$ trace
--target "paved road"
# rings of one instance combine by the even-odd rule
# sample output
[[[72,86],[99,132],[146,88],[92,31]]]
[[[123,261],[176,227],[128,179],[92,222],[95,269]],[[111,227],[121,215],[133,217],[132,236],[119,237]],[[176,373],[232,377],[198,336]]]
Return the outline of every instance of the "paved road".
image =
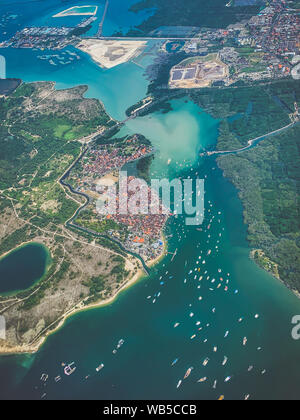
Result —
[[[99,37],[95,36],[97,37],[89,37],[84,39],[91,39],[110,40],[114,40],[133,41],[162,40],[168,41],[167,40],[173,41],[171,40],[178,41],[183,40],[187,41],[192,40],[190,41],[195,41],[200,40],[200,38],[190,37],[105,37],[103,36]]]
[[[229,151],[214,151],[210,152],[202,153],[201,156],[221,155],[234,154],[249,150],[258,142],[266,138],[286,130],[291,127],[297,124],[298,123],[290,123],[290,124],[279,129],[256,138],[248,141],[248,146],[246,146],[240,149]]]

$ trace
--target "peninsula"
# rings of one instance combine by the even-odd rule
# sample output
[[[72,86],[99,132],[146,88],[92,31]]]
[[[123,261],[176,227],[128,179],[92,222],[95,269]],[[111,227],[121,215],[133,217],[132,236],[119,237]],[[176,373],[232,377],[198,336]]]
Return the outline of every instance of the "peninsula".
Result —
[[[99,160],[103,150],[95,145],[89,152],[93,170],[87,169],[86,162],[79,162],[91,139],[109,139],[109,133],[114,133],[119,124],[108,116],[102,104],[97,100],[83,98],[88,87],[80,86],[65,90],[56,90],[54,83],[48,82],[23,83],[12,93],[0,99],[1,125],[1,148],[3,155],[0,165],[1,180],[0,185],[0,227],[0,256],[2,257],[21,246],[33,243],[42,244],[47,248],[51,260],[42,279],[26,290],[0,296],[0,315],[4,315],[7,323],[7,340],[0,340],[0,353],[35,352],[44,341],[47,335],[59,327],[67,317],[76,312],[92,306],[109,302],[122,290],[137,280],[144,273],[143,260],[139,255],[127,252],[121,241],[111,241],[103,228],[103,221],[86,218],[87,213],[78,215],[78,209],[85,207],[87,193],[91,198],[92,194],[85,190],[84,194],[69,188],[61,180],[78,161],[78,167],[74,173],[76,178],[82,170],[82,180],[86,186],[85,178],[96,176],[102,177],[110,172]],[[114,160],[113,169],[119,169],[132,153],[134,159],[145,157],[151,152],[151,144],[144,138],[137,135],[132,139],[122,141],[105,152]],[[114,226],[119,232],[120,219],[106,223],[108,230]],[[163,251],[163,247],[151,248],[155,253],[149,257],[155,260]],[[157,232],[159,238],[165,223],[161,223]],[[85,227],[88,219],[88,229],[78,228],[79,224]],[[69,223],[75,216],[79,218],[75,223]]]

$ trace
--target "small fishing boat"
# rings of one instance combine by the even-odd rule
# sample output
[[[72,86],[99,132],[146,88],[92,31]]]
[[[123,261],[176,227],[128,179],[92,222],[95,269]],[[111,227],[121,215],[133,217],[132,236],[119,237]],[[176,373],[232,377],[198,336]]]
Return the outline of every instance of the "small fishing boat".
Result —
[[[186,372],[184,376],[184,379],[187,379],[190,375],[193,369],[193,367],[190,367]]]
[[[120,339],[122,340],[119,340],[117,347],[118,349],[125,343],[124,339]]]
[[[49,376],[46,374],[42,374],[42,375],[40,379],[42,382],[46,382],[47,381]]]
[[[96,369],[97,372],[101,372],[99,371],[102,370],[104,368],[104,364],[102,362]]]

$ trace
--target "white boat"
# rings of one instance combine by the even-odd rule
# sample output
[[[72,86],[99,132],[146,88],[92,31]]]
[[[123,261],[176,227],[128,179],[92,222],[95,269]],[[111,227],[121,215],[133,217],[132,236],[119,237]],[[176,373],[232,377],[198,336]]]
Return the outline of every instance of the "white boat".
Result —
[[[178,384],[177,385],[177,389],[181,386],[182,382],[182,380],[179,380]]]
[[[207,366],[208,362],[209,362],[209,358],[206,358],[203,363],[203,366]]]
[[[228,360],[229,359],[225,356],[223,361],[222,364],[224,366],[225,366]]]
[[[65,366],[64,371],[65,375],[69,376],[73,374],[75,372],[76,368],[74,365],[76,364],[73,362],[69,364],[70,365]]]
[[[224,338],[227,338],[229,334],[229,331],[226,331]]]
[[[102,362],[96,369],[97,373],[98,372],[104,368],[104,364]]]
[[[243,342],[243,346],[246,346],[248,339],[247,341],[247,337],[244,337]]]
[[[190,367],[186,372],[184,376],[184,379],[187,379],[190,375],[193,369],[193,367]]]
[[[231,376],[227,376],[229,377],[226,377],[224,382],[226,383],[230,381],[231,380]]]
[[[117,347],[118,349],[123,345],[125,341],[122,339],[120,340],[119,341]]]

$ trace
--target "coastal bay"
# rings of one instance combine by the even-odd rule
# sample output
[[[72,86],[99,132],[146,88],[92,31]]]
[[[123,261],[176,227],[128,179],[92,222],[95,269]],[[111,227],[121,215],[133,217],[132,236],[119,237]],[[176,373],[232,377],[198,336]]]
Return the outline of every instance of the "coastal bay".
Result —
[[[244,399],[248,394],[257,399],[297,399],[299,376],[299,343],[291,338],[291,318],[300,311],[299,299],[289,290],[249,259],[250,250],[243,215],[243,208],[236,189],[225,177],[214,158],[205,159],[198,155],[204,151],[215,149],[220,135],[220,119],[213,111],[213,106],[197,105],[187,97],[171,101],[169,113],[160,111],[128,121],[117,136],[138,133],[150,139],[157,152],[149,170],[152,177],[205,179],[205,195],[206,211],[203,226],[187,228],[184,217],[171,218],[165,230],[168,252],[163,259],[151,268],[149,276],[141,278],[138,271],[134,278],[129,277],[115,298],[102,299],[103,307],[97,307],[99,302],[91,303],[89,311],[79,307],[70,308],[70,315],[55,333],[48,337],[38,352],[28,355],[12,355],[0,358],[0,375],[5,386],[0,389],[0,398],[40,399],[46,389],[40,379],[43,373],[48,373],[47,397],[57,399],[216,399],[222,394],[228,399]],[[56,87],[67,88],[83,82],[90,87],[84,96],[100,98],[110,116],[120,120],[124,119],[127,108],[145,97],[149,83],[143,69],[130,62],[105,72],[87,58],[72,65],[72,75],[66,75],[66,69],[50,70],[37,61],[35,52],[12,51],[5,51],[8,55],[8,75],[21,77],[25,80],[56,80]],[[77,242],[76,264],[90,266],[90,252],[95,260],[108,251],[64,229],[58,236],[66,242],[66,260],[75,267],[74,261],[71,257]],[[61,364],[76,362],[77,370],[71,377],[64,376]],[[178,381],[192,365],[192,375],[177,389]],[[78,276],[70,285],[70,295],[81,280],[87,281],[87,275]],[[95,369],[102,361],[106,365],[99,375]],[[113,353],[122,338],[125,346]],[[26,63],[29,57],[36,63],[36,68]],[[63,376],[60,384],[53,381],[57,375]],[[221,365],[225,355],[228,359],[226,366]],[[223,382],[229,375],[233,379],[228,383]],[[208,356],[210,360],[207,366],[202,365]],[[52,244],[54,252],[61,243]],[[207,381],[201,383],[196,382],[205,376]],[[93,266],[93,276],[100,267]],[[212,388],[216,379],[217,389]],[[247,346],[242,344],[246,336]],[[72,207],[69,216],[76,210]]]

